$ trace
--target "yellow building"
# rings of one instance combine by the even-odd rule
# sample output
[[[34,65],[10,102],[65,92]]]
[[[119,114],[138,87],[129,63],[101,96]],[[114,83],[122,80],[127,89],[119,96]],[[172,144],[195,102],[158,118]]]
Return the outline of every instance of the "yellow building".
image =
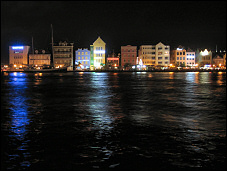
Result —
[[[28,54],[30,47],[31,46],[9,46],[9,64],[13,66],[15,68],[21,68],[27,65],[28,65]]]
[[[100,69],[101,67],[105,65],[105,58],[106,48],[106,44],[99,36],[98,39],[92,44],[94,45],[90,45],[93,47],[91,54],[93,53],[93,60],[94,62],[93,61],[94,66],[96,69]],[[92,61],[91,62],[92,64]]]

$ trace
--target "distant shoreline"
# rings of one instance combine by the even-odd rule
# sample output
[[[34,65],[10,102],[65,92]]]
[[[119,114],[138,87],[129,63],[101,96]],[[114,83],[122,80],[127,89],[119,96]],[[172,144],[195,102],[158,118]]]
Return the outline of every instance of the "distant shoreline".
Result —
[[[131,70],[124,71],[122,70],[103,70],[87,71],[80,70],[66,71],[42,71],[44,70],[30,71],[16,70],[6,71],[0,71],[3,72],[16,72],[33,73],[41,73],[39,72],[46,73],[59,73],[76,72],[226,72],[226,68],[225,70],[218,69],[220,70],[137,70],[139,71]]]

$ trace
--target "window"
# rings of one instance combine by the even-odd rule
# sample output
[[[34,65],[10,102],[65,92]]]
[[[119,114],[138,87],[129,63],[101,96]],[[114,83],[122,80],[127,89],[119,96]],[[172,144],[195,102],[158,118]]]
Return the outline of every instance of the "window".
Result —
[[[177,57],[177,60],[179,60],[179,57]]]
[[[152,60],[155,60],[155,57],[152,57]]]
[[[185,52],[183,52],[183,55],[185,55]]]
[[[159,61],[158,64],[162,64],[163,63]]]
[[[168,60],[168,57],[165,57],[165,60]]]
[[[183,57],[183,60],[185,60],[185,57]]]
[[[179,52],[177,52],[177,55],[179,55]]]
[[[82,52],[82,55],[84,55],[84,52]]]
[[[78,52],[78,55],[80,55],[80,52]]]
[[[158,57],[158,60],[162,60],[162,57]]]
[[[86,56],[88,53],[89,52],[85,52]]]

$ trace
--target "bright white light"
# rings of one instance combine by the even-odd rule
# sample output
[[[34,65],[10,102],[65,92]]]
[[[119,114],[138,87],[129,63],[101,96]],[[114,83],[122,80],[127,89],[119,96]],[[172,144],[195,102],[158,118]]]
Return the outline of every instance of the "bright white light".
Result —
[[[177,50],[184,50],[181,48],[177,48]]]
[[[94,50],[94,53],[97,54],[105,54],[105,50]]]
[[[94,66],[96,67],[100,67],[100,63],[96,62],[94,62]]]
[[[25,47],[21,46],[12,46],[12,49],[23,49]]]
[[[140,58],[139,65],[143,65],[142,59],[141,60]]]
[[[208,54],[208,52],[206,48],[204,51],[205,52],[201,52],[203,56],[209,55]]]

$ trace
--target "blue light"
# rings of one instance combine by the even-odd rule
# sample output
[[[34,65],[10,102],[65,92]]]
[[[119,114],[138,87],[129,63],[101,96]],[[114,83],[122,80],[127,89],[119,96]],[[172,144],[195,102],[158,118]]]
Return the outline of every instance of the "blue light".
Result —
[[[24,49],[24,47],[22,46],[12,46],[12,49]]]

